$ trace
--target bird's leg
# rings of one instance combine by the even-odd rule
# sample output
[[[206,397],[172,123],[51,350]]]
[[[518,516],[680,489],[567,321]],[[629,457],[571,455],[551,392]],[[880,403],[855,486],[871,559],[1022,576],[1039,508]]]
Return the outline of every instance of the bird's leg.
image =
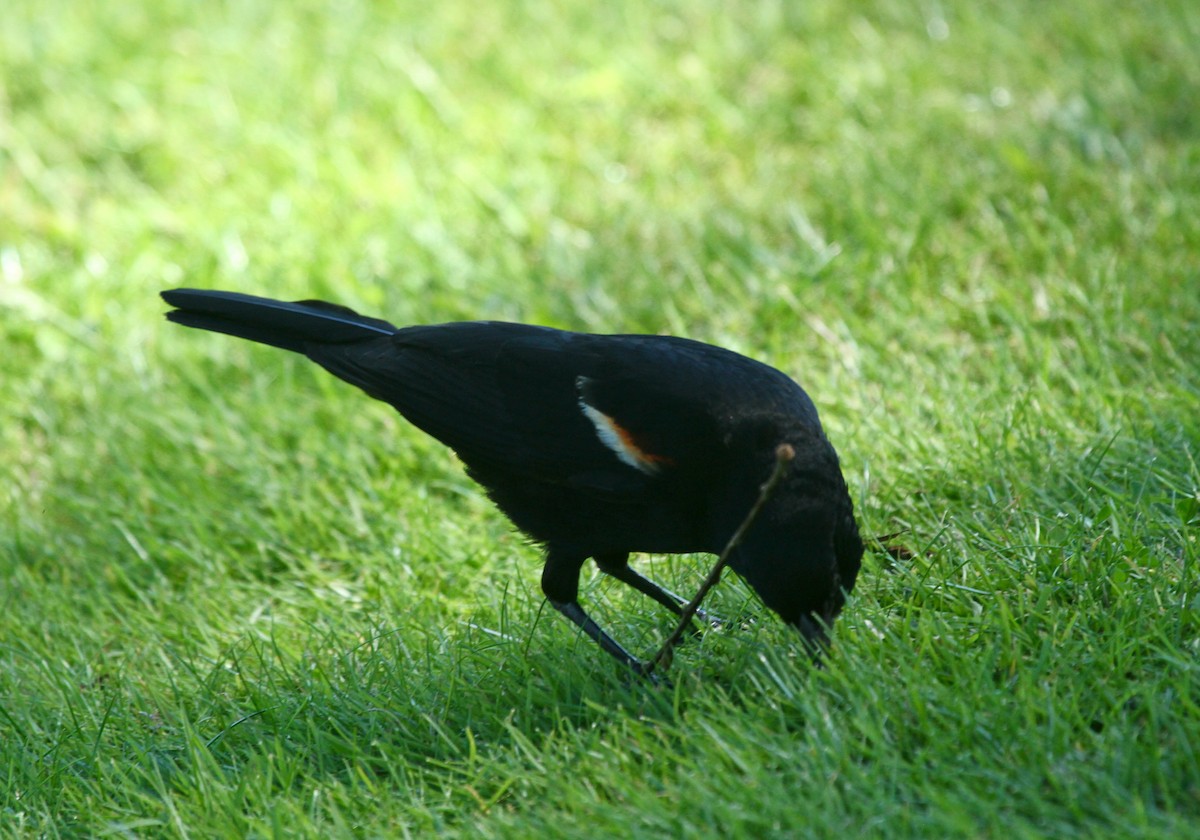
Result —
[[[648,674],[645,663],[632,655],[602,629],[582,608],[577,601],[567,602],[557,602],[551,599],[550,603],[561,613],[574,623],[606,652],[638,674]]]
[[[578,579],[580,570],[586,557],[565,554],[552,549],[548,551],[541,582],[543,591],[553,607],[575,624],[607,653],[638,674],[647,674],[646,664],[632,655],[603,630],[583,609],[578,602]]]
[[[628,565],[628,554],[601,555],[594,558],[601,571],[655,600],[676,615],[680,615],[688,600],[648,579]],[[703,621],[714,627],[719,627],[723,622],[702,610],[697,610],[696,615]],[[693,634],[699,634],[698,628],[693,628]]]

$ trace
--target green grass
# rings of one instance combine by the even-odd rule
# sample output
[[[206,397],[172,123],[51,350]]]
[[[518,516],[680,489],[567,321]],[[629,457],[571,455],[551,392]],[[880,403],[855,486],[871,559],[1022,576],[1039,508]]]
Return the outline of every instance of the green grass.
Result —
[[[1200,7],[1183,0],[1160,3],[528,3],[84,3],[8,0],[0,27],[0,836],[107,836],[818,837],[1200,836],[1200,62]],[[538,552],[515,534],[443,448],[299,357],[167,326],[157,291],[177,284],[335,300],[404,323],[488,317],[599,331],[667,331],[724,344],[788,370],[812,392],[841,455],[865,534],[904,531],[905,561],[872,546],[825,671],[812,671],[793,638],[730,576],[713,594],[715,610],[757,619],[683,648],[666,691],[630,684],[542,603]],[[588,576],[584,596],[617,637],[648,654],[671,624],[653,605]],[[712,559],[652,557],[642,563],[680,591],[694,591]]]

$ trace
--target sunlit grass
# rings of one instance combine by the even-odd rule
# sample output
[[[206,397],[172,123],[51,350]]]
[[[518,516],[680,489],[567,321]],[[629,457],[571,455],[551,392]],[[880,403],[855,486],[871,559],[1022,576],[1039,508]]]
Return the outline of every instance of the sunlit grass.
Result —
[[[1189,4],[739,4],[81,3],[17,1],[0,14],[0,829],[14,836],[894,836],[1183,836],[1200,828],[1200,578],[1197,574],[1200,185],[1200,14]],[[333,300],[403,323],[502,317],[586,330],[673,332],[719,343],[776,364],[809,388],[841,457],[866,535],[897,533],[898,560],[873,543],[825,671],[811,670],[790,635],[730,576],[712,596],[732,625],[680,650],[671,690],[632,685],[542,602],[537,551],[511,530],[443,448],[299,357],[167,326],[157,292],[177,284]],[[671,626],[666,615],[598,577],[585,578],[585,598],[618,637],[649,653]],[[693,592],[711,558],[644,558],[677,591]]]

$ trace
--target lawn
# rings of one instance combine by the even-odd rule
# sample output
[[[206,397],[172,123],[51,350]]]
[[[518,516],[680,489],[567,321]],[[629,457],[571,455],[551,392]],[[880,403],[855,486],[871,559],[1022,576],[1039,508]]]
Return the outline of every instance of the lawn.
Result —
[[[1161,3],[771,2],[368,3],[359,0],[117,3],[6,0],[0,20],[0,837],[263,837],[1197,837],[1200,826],[1200,4]],[[492,317],[598,332],[670,332],[724,345],[787,370],[811,392],[840,455],[869,551],[824,670],[732,574],[714,590],[710,605],[732,621],[681,648],[667,688],[632,682],[542,600],[539,554],[496,512],[450,454],[390,411],[295,355],[166,324],[157,291],[180,285],[336,301],[402,324]],[[646,656],[672,627],[668,614],[588,570],[582,597],[618,638]],[[638,566],[683,593],[695,592],[713,558],[650,556]]]

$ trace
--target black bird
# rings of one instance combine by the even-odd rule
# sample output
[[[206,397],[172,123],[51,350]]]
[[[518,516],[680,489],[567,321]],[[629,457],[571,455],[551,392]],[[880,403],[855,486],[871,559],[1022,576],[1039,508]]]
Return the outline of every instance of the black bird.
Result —
[[[824,434],[812,401],[794,381],[778,370],[725,349],[682,338],[650,335],[594,335],[514,323],[466,322],[400,328],[334,304],[317,301],[283,302],[230,292],[179,289],[163,292],[173,323],[220,332],[304,354],[330,372],[398,410],[409,421],[456,451],[469,473],[516,526],[546,548],[541,586],[550,603],[619,661],[641,672],[646,668],[593,621],[578,603],[578,581],[583,563],[591,557],[601,570],[679,614],[684,600],[628,567],[630,552],[720,552],[755,501],[780,443],[789,443],[796,453],[779,485],[731,557],[730,565],[768,605],[818,650],[856,580],[863,549],[837,455]]]

